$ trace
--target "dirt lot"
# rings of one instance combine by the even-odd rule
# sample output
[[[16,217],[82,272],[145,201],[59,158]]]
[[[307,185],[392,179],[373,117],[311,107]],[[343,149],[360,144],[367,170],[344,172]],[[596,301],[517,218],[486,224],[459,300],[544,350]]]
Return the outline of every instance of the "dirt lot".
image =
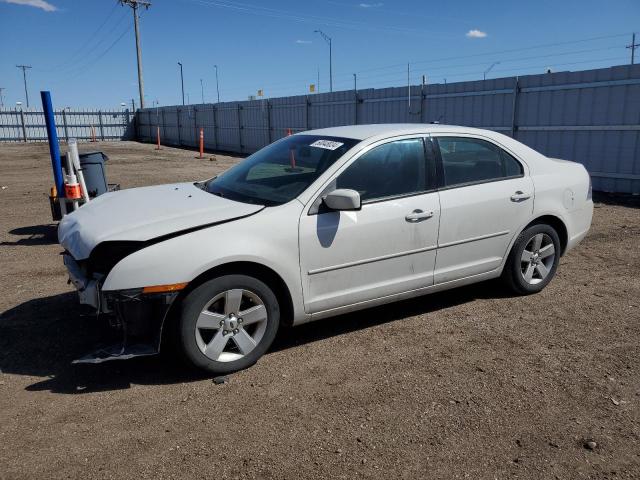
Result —
[[[208,377],[185,371],[169,358],[157,357],[93,366],[71,366],[70,361],[91,350],[103,330],[94,317],[83,316],[65,276],[46,195],[52,181],[46,145],[0,145],[0,478],[291,478],[640,478],[640,209],[598,203],[591,233],[580,247],[563,257],[557,277],[543,293],[525,298],[507,297],[496,283],[481,284],[283,331],[272,350],[255,367],[231,376],[228,384],[216,385]],[[208,177],[238,161],[222,155],[198,161],[193,152],[124,142],[94,145],[109,154],[108,179],[125,187]],[[598,444],[592,451],[584,446],[589,440]],[[93,148],[83,143],[81,152]]]

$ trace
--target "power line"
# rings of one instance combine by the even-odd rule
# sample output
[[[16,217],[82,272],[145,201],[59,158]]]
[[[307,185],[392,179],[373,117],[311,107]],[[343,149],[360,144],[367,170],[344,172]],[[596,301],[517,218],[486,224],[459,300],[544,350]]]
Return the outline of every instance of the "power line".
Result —
[[[416,65],[451,60],[480,57],[491,55],[497,55],[537,49],[542,48],[548,48],[557,46],[573,44],[614,38],[618,38],[629,35],[627,33],[622,34],[608,35],[568,41],[543,44],[505,50],[486,52],[482,53],[458,56],[442,57],[436,59],[412,61],[411,64]],[[400,64],[394,64],[360,70],[358,73],[405,66],[405,62]]]
[[[435,34],[425,35],[424,30],[384,25],[375,27],[365,22],[357,22],[327,17],[312,15],[304,15],[276,9],[226,0],[189,0],[190,2],[199,4],[203,6],[212,7],[224,8],[250,14],[253,15],[284,19],[302,23],[309,23],[348,29],[371,31],[377,32],[381,31],[423,37],[435,37]],[[438,34],[438,39],[447,39],[442,34]]]
[[[555,53],[536,55],[532,55],[524,57],[514,57],[500,60],[501,65],[502,64],[547,58],[560,57],[571,55],[584,54],[611,50],[616,49],[620,49],[622,45],[617,45],[606,47],[587,49],[564,51]],[[400,73],[406,69],[406,63],[400,65],[395,71],[367,74],[358,73],[358,79],[364,79],[368,84],[371,80],[386,79],[396,81],[400,81],[407,78]],[[273,83],[264,86],[271,91],[286,91],[290,87],[294,87],[304,84],[313,82],[311,75],[307,77],[289,81]],[[477,66],[487,67],[487,61],[472,63],[461,63],[446,65],[440,65],[428,68],[428,73],[442,71],[449,73],[454,69]],[[352,83],[352,74],[345,74],[343,75],[338,75],[336,80],[342,85],[346,85]],[[242,92],[253,87],[248,85],[230,89],[229,92]],[[420,64],[411,62],[412,69]],[[361,70],[364,71],[373,71],[373,69]],[[473,73],[482,73],[482,71],[472,72]],[[456,76],[455,73],[449,76]],[[450,57],[454,59],[458,57]],[[522,68],[526,68],[525,64]]]
[[[86,73],[113,49],[122,39],[125,35],[131,31],[133,25],[129,25],[120,33],[108,47],[99,54],[88,61],[66,70],[64,76],[58,78],[53,84],[58,84],[62,82],[66,82],[71,79],[79,75]]]
[[[51,67],[43,69],[37,69],[41,71],[53,71],[70,65],[81,60],[103,43],[107,36],[100,38],[96,44],[92,46],[93,42],[117,10],[118,4],[116,3],[96,30],[83,41],[81,47],[79,48],[62,62]],[[124,14],[120,19],[120,20],[111,30],[116,29],[122,22],[125,16]],[[85,54],[81,53],[88,49]]]

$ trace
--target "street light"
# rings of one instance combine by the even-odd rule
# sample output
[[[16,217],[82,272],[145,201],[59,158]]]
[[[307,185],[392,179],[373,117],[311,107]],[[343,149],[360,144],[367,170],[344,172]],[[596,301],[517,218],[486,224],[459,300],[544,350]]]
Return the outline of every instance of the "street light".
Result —
[[[180,68],[181,81],[182,99],[182,104],[185,105],[184,83],[183,78],[183,66],[181,62],[177,62]]]
[[[215,70],[216,74],[216,81],[217,99],[217,103],[220,103],[219,85],[218,76],[218,66],[216,65],[214,65]]]
[[[332,39],[322,31],[320,30],[314,30],[314,33],[317,33],[321,35],[324,40],[328,43],[329,47],[329,63],[330,83],[330,92],[332,92]]]
[[[499,60],[498,62],[494,62],[494,63],[490,65],[488,69],[484,71],[483,76],[483,80],[486,80],[486,74],[490,72],[493,68],[495,66],[499,64],[500,64]]]

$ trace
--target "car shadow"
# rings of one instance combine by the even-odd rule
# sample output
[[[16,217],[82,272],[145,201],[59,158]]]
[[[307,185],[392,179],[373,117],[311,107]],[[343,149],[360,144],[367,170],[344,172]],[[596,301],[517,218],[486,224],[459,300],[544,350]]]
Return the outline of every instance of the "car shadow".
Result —
[[[188,382],[212,378],[210,374],[188,367],[174,355],[165,354],[122,361],[113,361],[95,365],[77,365],[70,362],[103,345],[116,342],[120,337],[108,324],[108,320],[89,313],[78,304],[75,291],[31,300],[0,313],[0,372],[8,374],[41,377],[44,378],[26,387],[27,391],[46,391],[65,394],[76,394],[126,389],[134,385],[158,385]],[[504,290],[493,281],[372,308],[295,327],[281,329],[270,351],[280,351],[409,317],[448,308],[480,298],[496,298],[505,296]]]
[[[24,238],[19,238],[14,241],[6,241],[0,242],[0,245],[7,246],[17,246],[48,245],[57,243],[57,224],[47,224],[43,225],[35,225],[16,228],[9,231],[9,234]]]

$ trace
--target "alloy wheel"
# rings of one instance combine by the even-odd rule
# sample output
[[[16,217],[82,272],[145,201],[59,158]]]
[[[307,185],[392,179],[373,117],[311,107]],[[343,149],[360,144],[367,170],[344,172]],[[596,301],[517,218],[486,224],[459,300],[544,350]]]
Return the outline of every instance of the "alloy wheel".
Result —
[[[261,298],[256,294],[248,290],[240,289],[231,289],[217,295],[207,303],[199,315],[196,324],[195,332],[196,342],[201,352],[209,359],[220,362],[229,362],[241,359],[248,354],[257,346],[264,335],[267,325],[267,309]]]
[[[552,238],[547,233],[537,233],[526,244],[521,257],[521,273],[524,281],[531,285],[535,285],[545,280],[554,266],[556,252]]]

